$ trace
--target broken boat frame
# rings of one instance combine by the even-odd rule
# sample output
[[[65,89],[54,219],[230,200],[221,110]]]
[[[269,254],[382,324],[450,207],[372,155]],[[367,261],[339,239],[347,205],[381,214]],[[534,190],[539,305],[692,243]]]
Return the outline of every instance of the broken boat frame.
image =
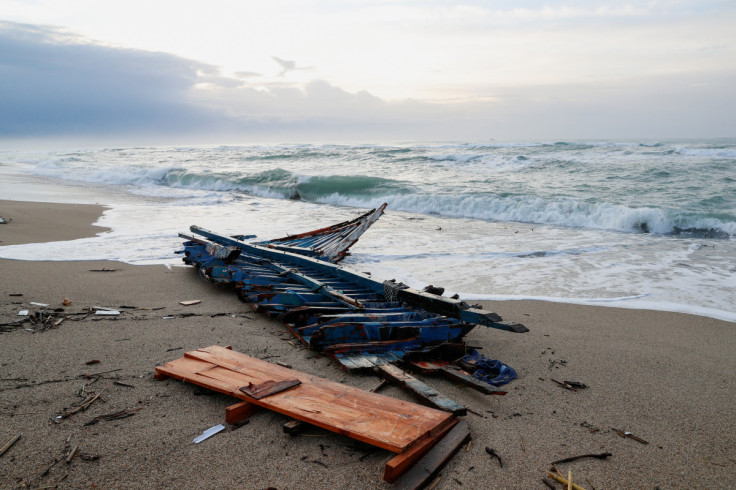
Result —
[[[317,230],[270,241],[245,243],[254,236],[226,236],[192,225],[190,231],[202,238],[184,234],[183,262],[197,267],[201,276],[212,282],[233,285],[240,299],[259,311],[280,319],[301,342],[332,357],[348,370],[372,369],[407,387],[436,407],[459,414],[466,413],[464,407],[438,394],[435,390],[392,364],[408,362],[425,372],[439,372],[486,393],[500,393],[450,364],[467,353],[463,338],[476,324],[517,333],[529,331],[523,325],[505,322],[495,313],[468,305],[463,301],[414,289],[393,281],[379,281],[364,273],[353,271],[336,263],[345,257],[349,248],[385,210],[385,204],[353,220]]]

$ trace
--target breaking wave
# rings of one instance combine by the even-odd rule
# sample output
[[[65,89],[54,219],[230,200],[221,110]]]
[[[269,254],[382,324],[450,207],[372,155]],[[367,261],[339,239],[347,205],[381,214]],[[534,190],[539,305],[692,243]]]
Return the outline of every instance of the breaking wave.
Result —
[[[534,223],[567,227],[661,234],[699,238],[726,238],[736,236],[736,194],[733,190],[733,172],[736,167],[736,144],[685,145],[662,142],[557,142],[545,143],[484,143],[396,146],[287,145],[242,147],[136,148],[110,150],[89,150],[55,155],[37,163],[32,172],[45,176],[122,187],[136,194],[185,199],[186,195],[203,191],[231,195],[243,194],[274,199],[300,199],[307,202],[367,208],[387,202],[393,210],[458,218]]]

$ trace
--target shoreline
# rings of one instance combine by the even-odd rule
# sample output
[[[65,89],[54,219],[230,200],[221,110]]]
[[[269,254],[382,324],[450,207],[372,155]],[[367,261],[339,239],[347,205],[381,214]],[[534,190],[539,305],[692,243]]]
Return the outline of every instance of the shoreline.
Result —
[[[0,412],[0,446],[22,431],[23,436],[4,456],[0,487],[59,485],[70,489],[85,486],[187,486],[261,488],[308,488],[327,485],[337,488],[388,488],[380,476],[389,452],[355,452],[350,439],[313,429],[302,436],[288,436],[280,430],[287,417],[260,411],[247,426],[220,434],[197,446],[190,441],[202,431],[223,421],[225,408],[236,400],[172,380],[154,381],[154,366],[181,357],[186,351],[218,343],[255,357],[273,356],[299,370],[369,390],[379,382],[377,376],[346,374],[326,358],[289,342],[290,334],[280,323],[253,312],[230,291],[202,282],[191,267],[140,266],[109,261],[87,262],[35,262],[0,259],[0,323],[12,322],[30,302],[49,303],[48,311],[70,298],[69,314],[94,305],[121,308],[120,318],[67,321],[47,330],[31,332],[21,328],[0,333],[3,353]],[[604,461],[586,459],[558,467],[564,475],[569,468],[583,488],[679,488],[690,486],[725,488],[736,485],[736,415],[733,411],[736,382],[736,328],[729,322],[687,314],[528,300],[482,301],[506,320],[526,324],[529,334],[513,334],[477,327],[465,337],[486,356],[508,363],[520,376],[505,387],[506,397],[486,396],[435,377],[425,377],[428,384],[474,411],[466,416],[473,439],[469,449],[460,451],[443,470],[437,488],[539,488],[551,461],[579,454],[609,452],[613,455]],[[68,232],[92,237],[102,229],[91,225],[104,210],[101,206],[42,204],[51,208],[13,201],[24,218],[17,221],[0,200],[0,216],[14,220],[0,227],[0,241],[41,240],[56,236],[42,224],[51,215],[62,217]],[[83,400],[77,395],[82,385],[89,392],[103,392],[104,401],[58,423],[53,417]],[[94,416],[142,407],[128,419],[85,426]],[[580,381],[589,387],[576,392],[561,389],[551,379]],[[77,443],[83,458],[51,465]],[[399,388],[389,386],[381,394],[416,401]],[[649,444],[620,437],[612,428],[631,432]],[[484,450],[493,447],[503,459],[503,469]],[[181,306],[179,301],[201,299],[197,306]],[[93,378],[78,375],[110,372]]]

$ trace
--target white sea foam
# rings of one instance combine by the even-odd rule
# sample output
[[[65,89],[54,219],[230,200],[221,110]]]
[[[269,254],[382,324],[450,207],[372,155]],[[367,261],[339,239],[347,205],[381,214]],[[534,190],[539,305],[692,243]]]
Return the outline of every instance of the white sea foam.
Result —
[[[181,264],[173,251],[181,247],[177,234],[194,224],[225,233],[257,234],[265,240],[353,218],[363,210],[389,202],[389,212],[356,244],[346,264],[384,278],[395,278],[418,288],[433,282],[468,299],[525,298],[660,309],[706,315],[733,321],[733,292],[736,288],[736,239],[714,240],[702,235],[684,233],[677,238],[662,235],[680,229],[722,230],[736,237],[736,208],[732,192],[735,145],[695,144],[658,142],[654,147],[637,142],[500,143],[474,144],[408,145],[303,145],[152,148],[127,148],[60,153],[0,152],[1,171],[12,170],[60,180],[43,180],[48,187],[64,181],[61,192],[83,183],[75,198],[112,205],[99,222],[113,230],[83,241],[0,247],[0,257],[39,260],[113,259],[138,264]],[[294,182],[312,202],[288,200]]]

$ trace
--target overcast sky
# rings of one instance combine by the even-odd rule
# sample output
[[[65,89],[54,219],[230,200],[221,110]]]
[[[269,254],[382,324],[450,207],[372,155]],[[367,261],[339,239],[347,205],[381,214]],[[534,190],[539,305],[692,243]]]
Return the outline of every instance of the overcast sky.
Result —
[[[170,142],[223,143],[371,140],[608,139],[736,137],[736,2],[711,0],[628,2],[567,1],[297,0],[244,1],[236,0],[183,1],[179,0],[2,0],[0,7],[0,138],[73,137]]]

